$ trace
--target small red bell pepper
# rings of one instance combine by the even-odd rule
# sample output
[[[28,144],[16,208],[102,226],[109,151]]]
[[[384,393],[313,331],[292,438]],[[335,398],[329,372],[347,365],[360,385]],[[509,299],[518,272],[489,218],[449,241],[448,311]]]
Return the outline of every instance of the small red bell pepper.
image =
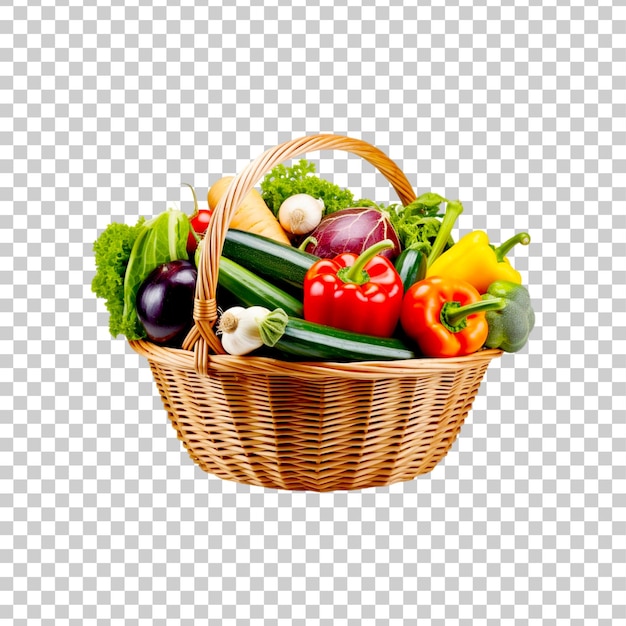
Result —
[[[332,259],[322,259],[313,264],[306,274],[304,280],[304,318],[309,321],[349,331],[380,337],[390,337],[398,325],[404,290],[401,278],[391,262],[385,257],[378,255],[382,250],[393,247],[393,243],[387,239],[373,245],[358,256],[353,253],[343,253]]]
[[[432,276],[414,284],[405,294],[401,314],[401,325],[405,333],[416,342],[423,354],[430,357],[453,357],[471,354],[482,348],[487,338],[489,329],[486,317],[486,311],[503,309],[505,302],[501,297],[483,301],[479,292],[470,283],[461,280]]]

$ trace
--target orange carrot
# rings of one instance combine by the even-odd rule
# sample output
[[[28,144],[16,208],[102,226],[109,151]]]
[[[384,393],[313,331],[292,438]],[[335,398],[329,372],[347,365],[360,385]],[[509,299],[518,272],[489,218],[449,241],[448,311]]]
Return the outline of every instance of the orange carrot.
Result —
[[[289,238],[275,216],[266,204],[261,195],[256,189],[252,189],[241,203],[230,223],[231,228],[250,232],[267,237],[284,244],[291,245]],[[215,210],[221,198],[226,191],[233,177],[227,175],[219,180],[210,187],[207,197],[210,210]]]

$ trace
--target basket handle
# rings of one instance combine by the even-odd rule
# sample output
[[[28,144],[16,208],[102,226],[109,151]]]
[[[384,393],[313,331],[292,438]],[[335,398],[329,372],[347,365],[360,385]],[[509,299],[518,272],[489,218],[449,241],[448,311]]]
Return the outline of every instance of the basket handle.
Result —
[[[382,151],[364,141],[339,135],[323,134],[303,137],[288,141],[266,151],[253,161],[233,179],[216,207],[204,238],[204,242],[200,257],[193,314],[195,326],[185,340],[184,349],[191,349],[202,336],[208,345],[203,347],[202,352],[203,356],[195,355],[202,361],[208,357],[207,348],[215,354],[223,354],[224,350],[213,329],[217,316],[217,303],[215,299],[218,279],[219,262],[226,234],[233,216],[243,200],[259,181],[278,164],[309,152],[323,150],[343,150],[359,156],[370,163],[380,171],[393,187],[404,206],[416,199],[415,192],[405,175],[393,161]],[[206,363],[202,369],[206,371]]]

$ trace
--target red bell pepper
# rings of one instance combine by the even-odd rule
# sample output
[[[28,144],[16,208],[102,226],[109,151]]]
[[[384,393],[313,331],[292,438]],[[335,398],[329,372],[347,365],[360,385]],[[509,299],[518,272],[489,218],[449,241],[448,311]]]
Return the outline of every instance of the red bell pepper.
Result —
[[[374,336],[389,337],[393,334],[399,320],[404,290],[401,278],[391,262],[385,257],[378,255],[382,250],[393,247],[393,243],[387,239],[373,245],[358,256],[353,253],[343,253],[332,259],[322,259],[313,264],[304,277],[304,318],[309,321],[345,330]]]
[[[430,357],[453,357],[471,354],[482,348],[487,338],[489,329],[485,315],[486,311],[503,309],[505,302],[501,297],[483,301],[478,291],[468,282],[455,279],[432,276],[414,284],[405,294],[401,314],[401,325],[406,334],[417,343],[423,354]]]

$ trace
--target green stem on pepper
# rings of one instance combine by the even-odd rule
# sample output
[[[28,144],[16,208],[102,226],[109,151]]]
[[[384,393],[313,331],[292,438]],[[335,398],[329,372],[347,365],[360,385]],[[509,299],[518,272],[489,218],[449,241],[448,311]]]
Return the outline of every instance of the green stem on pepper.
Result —
[[[393,248],[394,244],[391,240],[385,239],[374,244],[362,252],[355,261],[352,266],[342,268],[338,271],[337,275],[343,282],[347,283],[366,284],[370,279],[368,274],[364,269],[368,262],[385,249]]]
[[[522,232],[516,234],[496,248],[494,248],[494,252],[498,261],[498,262],[502,262],[507,254],[513,247],[519,243],[523,245],[528,245],[530,242],[530,235],[526,232]]]
[[[485,311],[500,310],[506,306],[505,298],[496,298],[488,300],[481,300],[461,307],[458,302],[454,301],[446,302],[443,306],[440,313],[440,321],[446,328],[452,332],[458,332],[466,327],[467,324],[466,319],[469,315]]]

